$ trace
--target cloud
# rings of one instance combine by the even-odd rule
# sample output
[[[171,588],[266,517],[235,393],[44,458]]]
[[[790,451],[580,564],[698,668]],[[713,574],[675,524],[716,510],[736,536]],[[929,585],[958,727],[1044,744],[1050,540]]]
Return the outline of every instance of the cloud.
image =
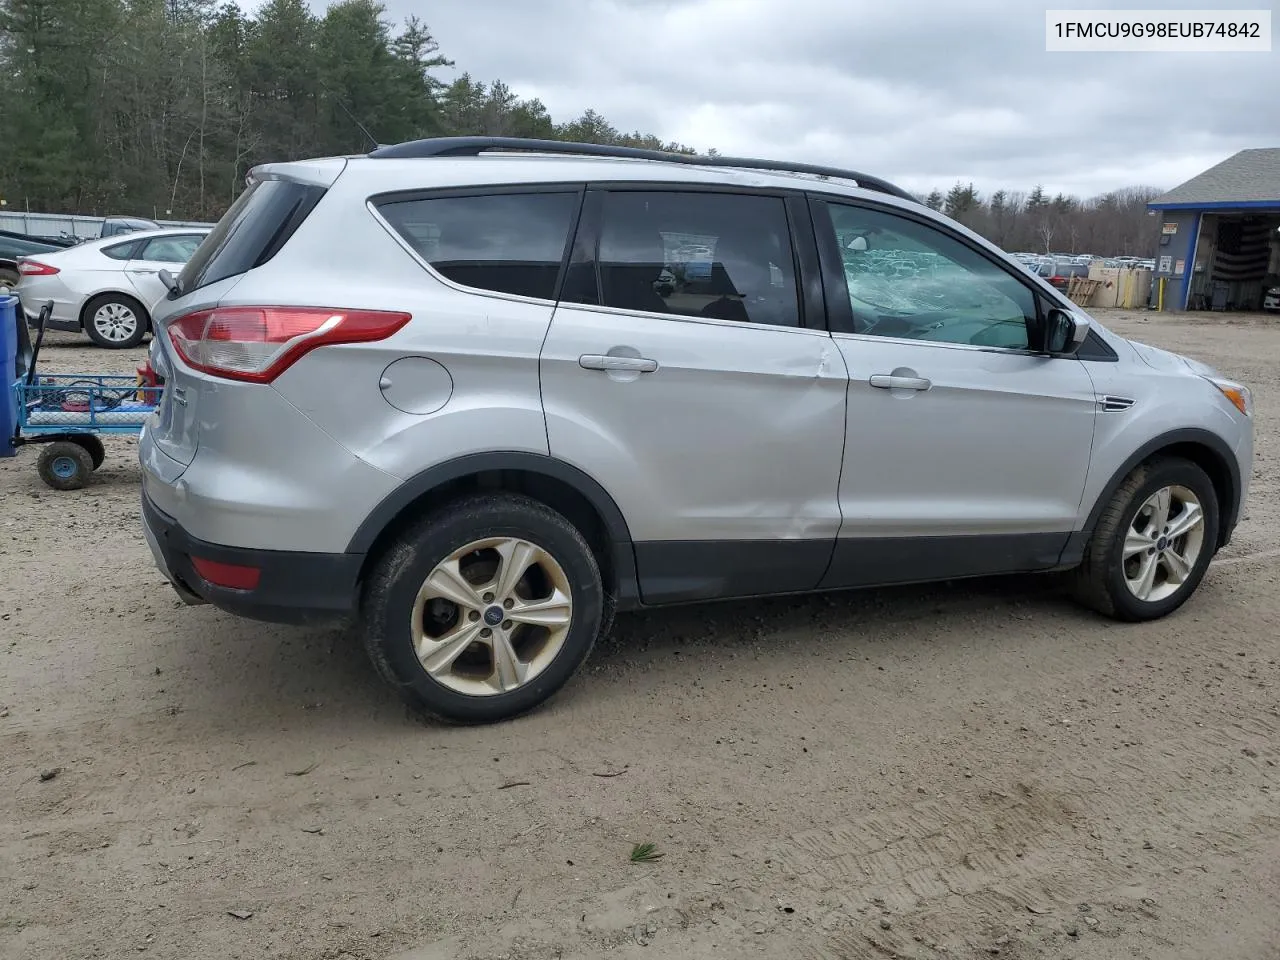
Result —
[[[1169,188],[1244,147],[1275,145],[1280,123],[1280,49],[1271,54],[1051,54],[1044,51],[1045,7],[1022,0],[528,0],[382,0],[392,20],[417,13],[457,65],[443,80],[466,71],[479,80],[503,79],[518,95],[540,97],[557,120],[569,120],[592,106],[616,126],[727,153],[826,163],[865,170],[919,190],[972,181],[982,191],[1033,187],[1088,196],[1135,183]],[[1130,3],[1055,1],[1055,7],[1124,8]],[[1204,7],[1203,0],[1161,0],[1161,7]],[[326,0],[310,0],[320,13]]]

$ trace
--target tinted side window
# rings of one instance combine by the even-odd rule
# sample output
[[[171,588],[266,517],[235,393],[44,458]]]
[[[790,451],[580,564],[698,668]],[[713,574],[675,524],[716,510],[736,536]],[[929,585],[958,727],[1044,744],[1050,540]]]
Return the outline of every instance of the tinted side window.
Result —
[[[1029,331],[1037,319],[1034,293],[1012,275],[957,240],[926,224],[878,210],[832,203],[828,205],[852,310],[855,332],[900,338],[1025,349],[1030,345]]]
[[[794,262],[784,202],[781,198],[723,193],[620,191],[607,194],[604,198],[598,260],[603,305],[634,310],[788,326],[800,325]]]
[[[563,256],[580,200],[579,192],[510,194],[442,197],[384,203],[378,208],[389,224],[433,268],[453,282],[475,288],[542,299],[554,299]]]
[[[269,260],[298,228],[326,192],[321,187],[282,180],[255,181],[243,191],[187,262],[178,279],[183,293],[243,273]]]
[[[133,258],[133,252],[139,245],[139,241],[133,241],[115,244],[101,248],[101,252],[106,256],[112,259],[125,261]]]

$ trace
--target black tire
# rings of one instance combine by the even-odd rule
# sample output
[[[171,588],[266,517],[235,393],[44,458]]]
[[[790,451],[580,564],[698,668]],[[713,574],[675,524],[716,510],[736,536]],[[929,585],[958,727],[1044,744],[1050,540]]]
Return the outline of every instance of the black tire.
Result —
[[[109,349],[125,349],[135,347],[141,344],[150,326],[150,320],[146,310],[137,300],[124,294],[110,293],[96,296],[86,304],[82,316],[83,330],[96,345]],[[109,305],[118,305],[133,313],[136,323],[132,334],[122,339],[112,339],[97,329],[94,320],[98,311]]]
[[[6,286],[11,289],[17,286],[20,279],[20,274],[14,269],[6,266],[0,268],[0,286]]]
[[[38,459],[37,468],[40,476],[46,485],[54,489],[64,491],[78,489],[85,486],[93,470],[92,458],[88,450],[79,444],[69,441],[54,441],[43,446]]]
[[[1219,525],[1219,504],[1212,481],[1199,466],[1183,458],[1169,457],[1147,462],[1136,468],[1119,487],[1101,513],[1081,565],[1074,573],[1073,594],[1082,604],[1114,619],[1133,622],[1157,619],[1171,613],[1183,604],[1197,589],[1217,548]],[[1177,590],[1169,596],[1155,601],[1140,600],[1127,586],[1123,566],[1124,543],[1129,529],[1146,500],[1162,488],[1181,485],[1194,493],[1203,508],[1203,543],[1189,574]]]
[[[378,671],[412,707],[443,720],[462,723],[490,723],[512,718],[542,705],[566,683],[587,656],[612,614],[612,602],[604,596],[599,566],[585,538],[566,518],[536,500],[516,494],[479,494],[456,500],[414,523],[376,559],[364,584],[361,601],[362,631],[366,650]],[[517,537],[545,550],[563,570],[571,591],[572,609],[570,625],[560,650],[542,671],[521,686],[503,693],[471,695],[449,688],[429,675],[415,652],[411,626],[415,599],[424,580],[441,561],[468,543],[488,537]]]
[[[94,434],[78,434],[69,438],[68,442],[74,443],[82,447],[89,453],[93,470],[99,469],[105,459],[106,451],[102,440]]]

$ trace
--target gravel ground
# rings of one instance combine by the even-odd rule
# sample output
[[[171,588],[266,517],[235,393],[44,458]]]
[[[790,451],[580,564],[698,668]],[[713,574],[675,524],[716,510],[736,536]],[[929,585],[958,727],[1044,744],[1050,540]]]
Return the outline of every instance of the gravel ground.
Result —
[[[1274,958],[1280,955],[1280,666],[1277,433],[1280,410],[1280,321],[1256,317],[1197,319],[1098,311],[1120,333],[1200,357],[1256,388],[1258,448],[1253,490],[1237,535],[1188,606],[1161,623],[1121,627],[1072,606],[1036,577],[723,605],[623,617],[580,676],[547,707],[512,724],[476,729],[424,725],[393,702],[348,634],[246,623],[208,608],[182,608],[156,571],[138,529],[136,450],[128,440],[108,441],[108,460],[88,489],[58,495],[39,483],[30,450],[0,465],[0,957],[18,960],[146,955],[198,960],[233,958],[738,958]],[[144,352],[110,353],[55,335],[45,352],[46,370],[132,370]],[[632,844],[650,841],[665,855],[653,863],[629,863]]]

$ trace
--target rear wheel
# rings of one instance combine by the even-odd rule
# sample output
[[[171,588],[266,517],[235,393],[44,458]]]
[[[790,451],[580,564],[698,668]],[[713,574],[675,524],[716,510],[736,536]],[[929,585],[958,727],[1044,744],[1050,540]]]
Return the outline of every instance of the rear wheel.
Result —
[[[131,348],[141,343],[146,333],[148,322],[146,312],[140,303],[132,298],[122,294],[111,293],[96,297],[87,304],[83,317],[84,330],[93,342],[100,346],[113,349]]]
[[[1215,551],[1219,526],[1219,505],[1212,482],[1199,466],[1182,458],[1165,458],[1139,466],[1123,483],[1103,510],[1081,567],[1076,571],[1075,595],[1082,603],[1117,619],[1135,621],[1155,619],[1173,612],[1191,596],[1200,584]]]
[[[38,459],[37,468],[42,480],[53,489],[62,490],[72,490],[82,488],[87,483],[94,466],[89,451],[79,444],[71,441],[56,441],[44,445]]]
[[[20,279],[20,274],[14,269],[6,266],[0,268],[0,286],[5,286],[11,289],[17,286]]]
[[[377,669],[413,706],[444,719],[462,722],[493,722],[513,717],[540,705],[561,688],[587,656],[608,617],[598,565],[585,539],[565,517],[531,498],[508,494],[485,494],[458,500],[415,523],[376,560],[361,599],[365,645]]]

